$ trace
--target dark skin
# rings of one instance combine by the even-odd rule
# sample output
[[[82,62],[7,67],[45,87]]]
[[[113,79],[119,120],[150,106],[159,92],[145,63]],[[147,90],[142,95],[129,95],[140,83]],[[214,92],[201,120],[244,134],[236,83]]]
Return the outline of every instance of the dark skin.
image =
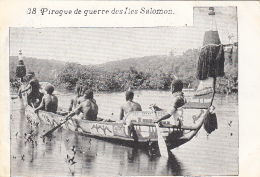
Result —
[[[87,100],[88,99],[84,96],[82,96],[78,98],[77,101],[78,106],[79,105],[83,102]],[[94,99],[90,99],[95,103],[96,103],[96,100]]]
[[[98,107],[96,103],[92,100],[94,99],[87,99],[85,94],[84,96],[86,100],[84,102],[80,103],[78,107],[74,110],[73,111],[73,112],[68,115],[68,117],[72,116],[76,114],[76,112],[82,112],[83,114],[83,119],[90,120],[96,120],[97,118],[98,111]]]
[[[158,120],[153,123],[158,123],[162,121],[163,120],[165,120],[171,117],[171,114],[167,114],[165,115]],[[177,109],[175,105],[173,112],[176,112],[177,110]]]
[[[36,106],[40,104],[42,96],[38,89],[39,89],[38,86],[35,86],[33,89],[33,86],[31,82],[33,80],[34,76],[35,75],[27,75],[29,80],[29,84],[23,89],[19,89],[18,93],[19,97],[22,97],[21,94],[27,92],[27,91],[31,91],[32,92],[28,93],[28,103],[29,105],[33,105]],[[39,81],[35,80],[36,81],[38,81],[33,84],[35,84]]]
[[[58,105],[58,98],[54,95],[50,93],[48,93],[48,94],[44,96],[40,105],[40,106],[35,109],[35,113],[36,112],[39,110],[44,110],[48,112],[51,112],[56,113]]]
[[[81,94],[79,89],[75,91],[77,92],[76,93],[77,95],[70,100],[69,112],[70,111],[72,111],[72,108],[76,108],[78,104],[78,99],[80,98]]]
[[[77,105],[77,100],[79,97],[80,96],[76,96],[74,97],[70,100],[69,112],[70,110],[71,112],[73,107],[74,109]]]
[[[173,98],[173,105],[174,103],[173,110],[171,112],[173,113],[177,111],[178,107],[179,107],[177,103],[179,101],[177,100],[181,98],[178,96],[174,97]],[[169,114],[167,114],[165,115],[158,120],[153,123],[158,123],[162,121],[163,120],[165,120],[171,117],[173,115]],[[172,94],[174,94],[173,89],[174,91],[174,87],[172,87]]]
[[[141,105],[140,104],[133,101],[131,100],[133,99],[131,99],[127,100],[127,103],[122,106],[121,105],[120,112],[120,120],[122,120],[125,115],[126,114],[133,111],[142,111]]]
[[[158,123],[162,121],[163,120],[167,119],[171,117],[171,114],[167,114],[163,116],[163,117],[153,123]]]
[[[18,95],[23,93],[31,89],[31,85],[29,83],[23,90],[19,90],[19,91]],[[32,75],[28,75],[28,79],[30,80],[35,76]]]

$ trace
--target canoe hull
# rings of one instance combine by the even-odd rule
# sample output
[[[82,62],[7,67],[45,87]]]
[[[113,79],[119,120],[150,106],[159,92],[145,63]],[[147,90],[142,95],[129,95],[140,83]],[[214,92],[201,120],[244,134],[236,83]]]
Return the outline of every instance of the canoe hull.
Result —
[[[62,127],[67,130],[79,133],[86,136],[90,136],[128,146],[137,146],[135,145],[146,147],[152,144],[157,148],[157,130],[153,122],[156,117],[165,114],[164,112],[157,112],[157,115],[153,115],[155,113],[142,111],[132,114],[132,123],[138,139],[133,138],[133,136],[128,134],[127,125],[122,122],[113,122],[95,121],[83,120],[75,116],[64,124]],[[160,130],[163,135],[166,142],[168,148],[172,149],[181,145],[187,142],[194,137],[201,127],[203,123],[204,118],[206,109],[200,115],[199,119],[200,119],[199,123],[198,123],[192,127],[180,128],[176,126],[171,126],[173,125],[168,122],[166,120],[160,128]],[[59,124],[65,120],[64,116],[40,110],[36,115],[33,108],[27,105],[25,111],[27,118],[35,122],[41,122],[45,124],[51,125],[51,127],[55,126]],[[199,115],[199,111],[197,110],[197,111]]]

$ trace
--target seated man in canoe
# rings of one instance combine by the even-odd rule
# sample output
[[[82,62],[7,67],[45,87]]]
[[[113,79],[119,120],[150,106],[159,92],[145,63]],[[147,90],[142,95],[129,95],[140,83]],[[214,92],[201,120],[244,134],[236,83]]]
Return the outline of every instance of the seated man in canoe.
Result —
[[[81,95],[77,100],[77,104],[79,105],[83,102],[87,100],[87,99],[84,95],[84,93],[90,88],[88,86],[84,86],[82,89]],[[92,100],[92,102],[96,103],[96,101],[93,97]]]
[[[84,93],[85,101],[81,103],[80,104],[79,106],[66,116],[69,117],[74,115],[79,111],[83,113],[83,115],[82,120],[89,120],[96,121],[97,119],[98,110],[98,106],[94,100],[93,95],[93,91],[89,90],[86,90]]]
[[[51,85],[47,85],[45,88],[45,89],[47,93],[42,99],[42,101],[39,107],[38,106],[35,110],[36,113],[39,110],[43,110],[49,112],[55,113],[57,112],[58,104],[58,98],[54,95],[52,94],[54,90],[54,87]]]
[[[182,92],[183,86],[183,82],[181,80],[177,79],[172,82],[171,87],[172,94],[173,96],[172,105],[171,109],[167,111],[167,114],[160,118],[158,118],[160,119],[154,122],[157,123],[163,120],[167,119],[171,117],[174,117],[175,124],[177,125],[177,121],[175,115],[177,111],[178,108],[182,106],[186,103],[186,99],[184,97],[184,93]],[[180,124],[180,119],[179,122]]]
[[[69,112],[70,111],[72,111],[72,109],[76,108],[78,104],[78,99],[80,98],[81,94],[82,87],[79,85],[77,85],[75,89],[75,91],[77,95],[70,100]]]
[[[39,105],[42,99],[43,95],[44,94],[39,91],[40,87],[39,81],[35,78],[35,76],[34,72],[30,71],[27,74],[29,80],[28,84],[24,89],[20,89],[18,92],[19,97],[22,93],[29,91],[27,92],[29,92],[27,96],[28,105],[36,107]]]
[[[126,115],[130,112],[135,111],[142,111],[141,105],[138,103],[133,101],[134,95],[135,94],[131,91],[127,91],[125,95],[126,101],[126,103],[125,104],[121,106],[120,111],[120,120],[124,120],[123,119],[125,116]]]
[[[134,94],[130,89],[126,92],[125,96],[126,102],[125,104],[121,106],[120,111],[120,120],[123,120],[124,117],[131,112],[136,111],[142,111],[141,105],[138,103],[133,101],[134,95]],[[126,119],[125,122],[126,126],[125,127],[125,133],[132,137],[136,142],[138,139],[138,137],[134,128],[134,125],[132,123],[132,119]]]

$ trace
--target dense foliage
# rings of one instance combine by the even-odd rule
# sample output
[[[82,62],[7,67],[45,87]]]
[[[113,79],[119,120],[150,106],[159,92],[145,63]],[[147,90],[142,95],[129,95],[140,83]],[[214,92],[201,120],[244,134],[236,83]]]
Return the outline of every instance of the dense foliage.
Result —
[[[65,64],[65,63],[52,60],[46,60],[33,58],[23,57],[23,60],[26,67],[26,71],[34,71],[36,76],[39,80],[39,81],[46,82],[50,82],[54,83],[56,74]],[[16,77],[16,69],[18,62],[18,56],[10,56],[9,59],[9,68],[10,88],[16,90],[17,90],[20,84],[19,80],[20,79]],[[26,80],[26,77],[23,78]]]
[[[189,50],[181,56],[150,56],[139,58],[128,59],[124,60],[109,62],[101,65],[91,66],[83,66],[78,64],[72,63],[67,63],[57,74],[56,84],[60,85],[64,85],[66,88],[71,89],[77,84],[87,85],[94,90],[107,91],[118,91],[125,90],[130,87],[137,89],[149,89],[168,90],[172,81],[176,76],[184,80],[187,87],[189,83],[193,84],[197,84],[193,81],[196,80],[196,71],[197,59],[199,54],[199,50],[193,49],[195,50]]]
[[[99,65],[83,65],[72,63],[59,62],[51,60],[44,60],[29,58],[24,58],[24,62],[26,66],[27,70],[32,70],[36,73],[36,77],[41,81],[51,82],[59,88],[65,88],[71,90],[78,84],[85,85],[94,90],[103,91],[123,91],[131,87],[135,89],[147,89],[168,90],[172,81],[176,76],[184,81],[184,87],[196,87],[198,82],[196,78],[196,72],[199,55],[199,49],[189,49],[181,55],[177,56],[172,55],[168,56],[148,56],[140,58],[133,58],[117,61],[113,61]],[[17,84],[17,79],[15,75],[15,69],[18,61],[18,57],[10,57],[10,79],[11,87],[15,87]],[[226,77],[237,75],[237,66],[226,63],[228,70],[226,70]]]

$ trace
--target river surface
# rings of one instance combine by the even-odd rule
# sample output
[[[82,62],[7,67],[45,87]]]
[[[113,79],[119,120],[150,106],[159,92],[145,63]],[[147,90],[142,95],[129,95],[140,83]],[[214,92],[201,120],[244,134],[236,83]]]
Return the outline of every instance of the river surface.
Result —
[[[18,99],[11,100],[10,132],[11,140],[11,175],[14,176],[167,176],[172,175],[176,176],[215,175],[238,175],[239,163],[239,130],[238,99],[238,95],[216,95],[213,104],[216,108],[215,111],[218,121],[218,129],[208,135],[203,127],[193,139],[187,143],[171,151],[172,155],[167,159],[156,155],[152,155],[143,150],[119,145],[89,137],[85,137],[69,131],[61,129],[54,132],[52,139],[43,139],[39,137],[51,128],[46,125],[42,124],[30,126]],[[120,105],[124,103],[124,93],[97,93],[94,95],[99,107],[99,117],[109,118],[116,120],[119,118],[119,111]],[[136,91],[134,100],[142,105],[143,110],[149,110],[149,105],[155,103],[160,107],[167,108],[171,101],[171,94],[168,92],[154,91]],[[59,100],[59,106],[66,110],[69,105],[69,101],[73,94],[67,94],[57,93]],[[189,99],[192,93],[185,91],[185,96]],[[70,163],[67,161],[71,159]]]

